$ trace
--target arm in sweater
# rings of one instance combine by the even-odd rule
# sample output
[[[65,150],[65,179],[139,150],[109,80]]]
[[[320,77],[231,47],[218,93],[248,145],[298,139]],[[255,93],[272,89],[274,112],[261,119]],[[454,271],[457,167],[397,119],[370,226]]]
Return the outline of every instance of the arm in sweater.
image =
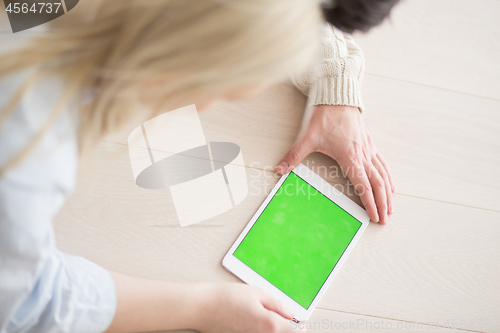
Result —
[[[361,86],[364,70],[364,59],[362,51],[356,44],[351,36],[328,24],[323,28],[321,42],[321,49],[320,56],[309,71],[296,75],[291,78],[294,85],[303,93],[309,96],[310,102],[314,105],[341,105],[358,107],[363,111],[363,105],[361,97]]]
[[[363,105],[360,91],[364,68],[364,60],[362,52],[351,37],[330,25],[325,25],[322,34],[322,49],[317,60],[309,71],[292,77],[292,81],[299,90],[308,95],[309,99],[301,130],[296,141],[276,168],[277,173],[288,173],[312,152],[320,152],[335,159],[356,189],[372,221],[386,224],[388,219],[387,215],[393,213],[392,194],[395,190],[391,175],[386,163],[374,144],[361,116]]]

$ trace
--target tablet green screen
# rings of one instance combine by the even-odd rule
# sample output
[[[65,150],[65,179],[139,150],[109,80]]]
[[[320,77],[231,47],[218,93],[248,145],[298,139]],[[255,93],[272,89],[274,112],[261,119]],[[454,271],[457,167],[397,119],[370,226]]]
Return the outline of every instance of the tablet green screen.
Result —
[[[308,308],[335,266],[361,226],[361,223],[294,173],[290,173],[234,253],[234,256],[306,309]]]

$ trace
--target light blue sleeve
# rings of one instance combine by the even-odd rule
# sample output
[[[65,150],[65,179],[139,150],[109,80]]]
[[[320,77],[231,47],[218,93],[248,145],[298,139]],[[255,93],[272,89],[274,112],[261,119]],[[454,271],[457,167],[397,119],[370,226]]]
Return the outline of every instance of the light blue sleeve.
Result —
[[[76,131],[70,116],[66,114],[62,116],[29,157],[0,179],[0,333],[21,332],[101,332],[106,330],[112,322],[116,309],[116,292],[113,279],[107,270],[83,258],[62,253],[56,247],[52,220],[73,186],[77,162]],[[57,83],[44,82],[44,86],[37,87],[34,93],[28,94],[0,130],[0,166],[4,165],[22,146],[28,142],[43,124],[43,114],[57,96],[61,88]],[[7,92],[14,81],[0,81],[0,93]],[[0,111],[2,106],[2,98],[0,97]]]

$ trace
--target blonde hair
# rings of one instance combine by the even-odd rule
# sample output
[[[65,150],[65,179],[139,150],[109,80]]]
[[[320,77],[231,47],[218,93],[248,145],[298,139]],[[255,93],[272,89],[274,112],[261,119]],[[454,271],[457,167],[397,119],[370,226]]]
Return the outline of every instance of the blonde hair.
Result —
[[[137,111],[134,106],[143,83],[152,78],[166,83],[147,117],[152,117],[173,107],[190,103],[195,96],[207,96],[214,92],[257,83],[282,80],[295,72],[305,70],[314,58],[319,42],[319,33],[322,22],[319,2],[314,0],[86,0],[80,2],[73,10],[53,22],[48,33],[33,39],[25,48],[0,56],[0,76],[30,67],[37,66],[37,74],[21,87],[0,115],[0,126],[32,83],[47,77],[60,76],[66,84],[60,102],[54,109],[53,121],[69,100],[81,98],[86,90],[92,89],[96,91],[93,101],[80,111],[79,144],[80,153],[90,150],[107,134],[120,129],[134,118]],[[0,170],[0,176],[17,163],[36,146],[36,142],[26,145],[23,151]],[[37,140],[51,124],[47,124],[33,141]]]

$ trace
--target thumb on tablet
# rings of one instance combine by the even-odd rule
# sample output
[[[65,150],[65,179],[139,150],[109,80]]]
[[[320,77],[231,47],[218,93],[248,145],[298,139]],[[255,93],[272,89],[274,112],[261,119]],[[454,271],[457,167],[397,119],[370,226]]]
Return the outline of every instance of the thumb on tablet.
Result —
[[[267,309],[271,311],[273,311],[285,318],[290,320],[294,318],[294,315],[278,300],[272,296],[264,292],[262,292],[260,296],[260,300],[262,305]]]
[[[293,146],[283,158],[276,168],[276,172],[280,174],[285,174],[288,172],[292,171],[295,167],[301,163],[303,159],[313,152],[313,148],[308,140],[299,139],[295,142]]]

